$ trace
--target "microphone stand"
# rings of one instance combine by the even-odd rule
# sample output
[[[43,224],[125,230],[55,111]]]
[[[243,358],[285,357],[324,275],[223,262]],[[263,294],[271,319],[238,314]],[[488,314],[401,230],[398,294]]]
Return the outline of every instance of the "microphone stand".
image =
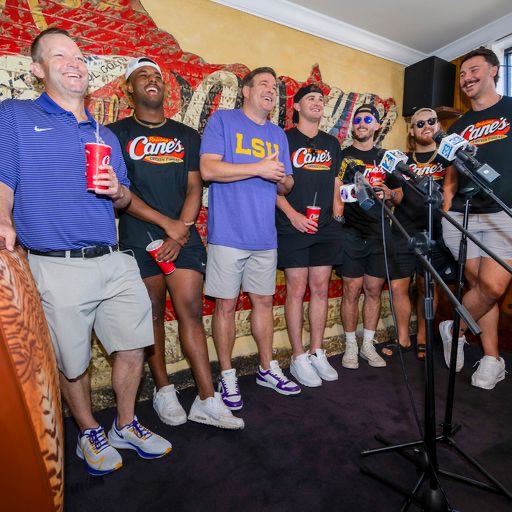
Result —
[[[429,254],[432,245],[433,207],[435,202],[433,177],[428,177],[428,194],[406,180],[405,183],[423,197],[428,205],[429,215],[429,234],[424,240],[411,237],[399,222],[384,201],[380,201],[374,191],[370,188],[371,194],[384,209],[395,225],[408,241],[409,246],[413,249],[425,270],[425,317],[426,327],[425,392],[425,429],[423,439],[394,445],[381,436],[376,434],[375,439],[387,446],[361,452],[362,457],[396,451],[419,468],[420,474],[412,490],[409,491],[363,465],[361,471],[385,484],[405,497],[401,510],[408,510],[412,503],[423,505],[423,509],[432,512],[445,512],[450,510],[445,494],[439,484],[439,473],[493,492],[501,492],[507,496],[512,497],[504,487],[492,477],[475,461],[461,451],[449,436],[436,436],[433,339],[434,338],[433,327],[434,320],[433,305],[433,278],[445,292],[458,314],[463,319],[474,334],[480,334],[479,327],[432,266],[425,253]],[[436,442],[440,440],[447,442],[450,438],[449,445],[454,447],[487,476],[495,485],[494,487],[439,469],[437,457]],[[423,485],[428,480],[428,488],[420,499],[418,495]],[[416,448],[413,455],[406,453],[404,449],[418,447],[422,446],[421,450]],[[452,357],[453,374],[455,374],[456,357]],[[444,423],[451,426],[451,421]],[[450,406],[453,407],[453,399]]]

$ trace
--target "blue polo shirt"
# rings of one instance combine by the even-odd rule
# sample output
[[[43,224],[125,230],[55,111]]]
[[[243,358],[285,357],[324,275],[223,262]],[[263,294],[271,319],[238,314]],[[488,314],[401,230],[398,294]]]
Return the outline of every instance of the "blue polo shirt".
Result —
[[[114,245],[117,240],[114,209],[110,198],[100,196],[86,190],[85,163],[85,142],[95,142],[96,121],[87,110],[88,121],[78,123],[73,114],[61,108],[44,92],[37,100],[6,100],[0,103],[0,132],[2,136],[2,149],[0,153],[0,180],[14,191],[14,202],[13,215],[18,239],[23,246],[40,251],[79,249],[83,247],[98,245]],[[126,169],[118,139],[110,130],[101,125],[100,135],[104,142],[112,147],[111,163],[121,184],[130,187]]]

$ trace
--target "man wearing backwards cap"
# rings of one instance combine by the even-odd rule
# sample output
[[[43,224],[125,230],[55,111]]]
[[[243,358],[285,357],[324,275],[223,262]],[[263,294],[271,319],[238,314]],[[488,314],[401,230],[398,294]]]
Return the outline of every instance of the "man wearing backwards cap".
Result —
[[[101,166],[94,191],[86,191],[84,143],[96,141],[96,122],[83,104],[88,85],[88,73],[81,50],[64,30],[52,28],[40,33],[32,43],[32,73],[43,82],[46,91],[35,101],[6,100],[0,104],[0,128],[7,145],[0,155],[0,242],[4,238],[6,248],[12,251],[16,235],[27,249],[29,263],[39,291],[56,353],[62,393],[80,430],[76,451],[91,475],[104,475],[122,467],[122,459],[116,448],[131,448],[144,458],[160,457],[170,452],[172,444],[141,425],[134,414],[135,401],[143,366],[143,347],[153,344],[150,302],[134,258],[117,250],[114,208],[125,208],[130,202],[129,182],[118,141],[109,129],[99,127],[100,138],[112,148],[110,164]],[[93,327],[106,351],[113,354],[112,384],[117,402],[117,414],[108,436],[92,415],[88,369],[91,357],[91,332]],[[12,209],[17,233],[11,218]]]
[[[287,132],[294,177],[294,187],[287,196],[277,196],[276,220],[278,235],[278,268],[284,269],[286,284],[285,314],[288,333],[293,352],[290,369],[293,376],[303,385],[313,387],[320,386],[323,380],[329,381],[338,380],[338,373],[329,363],[322,348],[328,304],[328,289],[333,264],[340,264],[342,256],[341,225],[333,219],[333,197],[337,192],[334,185],[341,163],[341,150],[339,141],[334,137],[318,129],[324,110],[324,96],[322,91],[315,83],[300,87],[294,97],[294,118],[298,125]],[[310,290],[309,311],[310,333],[310,349],[305,353],[302,339],[303,323],[303,300],[308,284]],[[318,222],[305,217],[306,208],[314,203],[321,208]]]
[[[119,138],[131,183],[132,202],[120,217],[119,229],[122,248],[133,252],[152,302],[155,345],[147,350],[149,364],[155,384],[153,405],[161,421],[170,425],[179,425],[186,422],[187,416],[177,397],[174,385],[170,384],[166,369],[164,317],[167,290],[171,297],[178,322],[179,339],[185,354],[190,363],[198,388],[198,394],[188,416],[190,420],[223,428],[234,429],[244,428],[243,420],[235,417],[224,404],[219,393],[214,392],[205,334],[202,321],[202,295],[203,277],[206,267],[206,252],[194,224],[201,206],[202,182],[199,170],[199,135],[195,130],[171,119],[166,119],[164,111],[165,86],[160,68],[154,61],[145,57],[129,60],[125,75],[125,90],[135,109],[134,115],[109,126]],[[149,237],[155,240],[162,239],[163,243],[157,255],[160,261],[174,261],[176,268],[173,273],[165,276],[145,249],[150,241]]]
[[[341,363],[345,368],[358,369],[358,347],[356,339],[356,330],[358,318],[358,304],[360,294],[364,286],[363,323],[364,327],[363,342],[359,354],[374,367],[383,367],[387,364],[377,353],[374,346],[374,337],[380,313],[380,298],[385,276],[384,260],[382,243],[381,208],[377,202],[368,210],[363,209],[357,202],[347,202],[344,206],[344,215],[346,220],[344,226],[344,256],[342,268],[336,270],[343,276],[343,295],[341,309],[341,316],[346,338],[346,349]],[[379,168],[378,148],[374,146],[375,135],[380,127],[380,116],[374,105],[366,104],[361,106],[355,111],[352,123],[353,144],[342,151],[342,158],[349,160],[359,160],[363,165],[364,176],[372,187],[381,189],[380,196],[394,205],[398,203],[402,195],[399,179],[387,174]],[[338,178],[338,186],[342,182]]]

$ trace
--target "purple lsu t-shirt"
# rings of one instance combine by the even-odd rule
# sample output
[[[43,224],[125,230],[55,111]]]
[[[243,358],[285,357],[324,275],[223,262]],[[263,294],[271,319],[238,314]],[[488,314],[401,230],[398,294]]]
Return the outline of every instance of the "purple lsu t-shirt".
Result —
[[[257,177],[231,182],[210,182],[208,196],[208,243],[248,250],[268,250],[277,248],[277,237],[275,223],[275,210],[277,187],[276,183]],[[221,155],[224,162],[236,164],[254,163],[278,151],[280,160],[284,165],[287,176],[292,174],[287,137],[283,130],[270,122],[260,125],[252,121],[240,110],[222,110],[214,113],[209,120],[203,134],[200,153]]]

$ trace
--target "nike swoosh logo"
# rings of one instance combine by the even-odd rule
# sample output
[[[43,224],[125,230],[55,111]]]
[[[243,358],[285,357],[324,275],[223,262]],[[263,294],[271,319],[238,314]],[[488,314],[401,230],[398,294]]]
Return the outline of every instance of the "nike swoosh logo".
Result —
[[[50,130],[52,130],[55,128],[41,128],[37,126],[35,126],[34,129],[34,131],[38,132],[42,132]]]

